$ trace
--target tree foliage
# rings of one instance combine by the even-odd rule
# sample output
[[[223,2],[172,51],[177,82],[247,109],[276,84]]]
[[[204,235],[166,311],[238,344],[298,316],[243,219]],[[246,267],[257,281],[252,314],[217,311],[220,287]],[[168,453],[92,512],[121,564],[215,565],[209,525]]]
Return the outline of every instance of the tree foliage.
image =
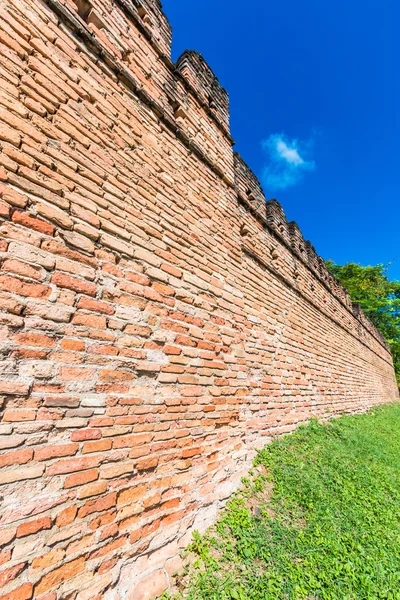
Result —
[[[364,266],[351,262],[344,265],[339,265],[330,260],[326,261],[329,272],[348,290],[353,302],[358,302],[366,314],[379,330],[391,346],[398,383],[400,384],[400,281],[389,281],[387,274],[388,265],[380,264],[373,266]]]

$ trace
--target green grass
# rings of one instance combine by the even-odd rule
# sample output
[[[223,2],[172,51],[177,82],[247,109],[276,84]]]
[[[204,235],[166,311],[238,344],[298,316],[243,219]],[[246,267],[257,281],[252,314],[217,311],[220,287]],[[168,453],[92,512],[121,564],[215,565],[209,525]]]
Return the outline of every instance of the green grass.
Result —
[[[353,600],[400,599],[400,404],[379,407],[367,414],[341,418],[324,424],[316,421],[302,427],[293,435],[278,439],[261,451],[255,462],[255,472],[229,504],[216,525],[204,536],[195,535],[189,552],[190,566],[178,583],[180,591],[176,597],[191,600],[301,600]]]

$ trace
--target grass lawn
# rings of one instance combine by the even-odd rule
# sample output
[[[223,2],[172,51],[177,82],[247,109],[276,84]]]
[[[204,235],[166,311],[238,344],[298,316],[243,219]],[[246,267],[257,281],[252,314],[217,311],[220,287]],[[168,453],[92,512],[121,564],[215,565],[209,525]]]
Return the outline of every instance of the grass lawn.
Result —
[[[203,537],[196,535],[188,553],[190,568],[177,582],[179,593],[173,597],[194,600],[256,600],[305,599],[353,600],[400,599],[400,403],[375,409],[367,414],[341,418],[324,424],[315,421],[298,429],[295,434],[278,439],[261,451],[255,463],[254,472],[221,515],[217,524]]]

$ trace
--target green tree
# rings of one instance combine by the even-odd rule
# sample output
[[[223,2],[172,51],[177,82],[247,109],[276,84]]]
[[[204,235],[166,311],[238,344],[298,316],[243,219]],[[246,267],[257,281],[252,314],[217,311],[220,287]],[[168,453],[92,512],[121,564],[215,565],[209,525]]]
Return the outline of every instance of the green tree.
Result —
[[[353,302],[358,302],[366,314],[381,332],[390,345],[393,356],[397,379],[400,386],[400,281],[389,281],[387,274],[388,265],[381,264],[364,267],[358,264],[351,262],[344,265],[339,265],[330,260],[326,261],[329,272],[348,290]]]

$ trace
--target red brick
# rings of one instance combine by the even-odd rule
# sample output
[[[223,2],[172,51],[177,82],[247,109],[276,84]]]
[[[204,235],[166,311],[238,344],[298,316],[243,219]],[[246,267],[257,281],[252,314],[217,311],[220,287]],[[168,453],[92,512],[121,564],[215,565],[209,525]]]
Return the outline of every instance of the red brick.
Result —
[[[12,552],[10,548],[0,551],[0,566],[1,566],[11,560],[11,552]],[[1,530],[0,532],[2,543],[3,541],[3,534],[4,530]],[[8,541],[10,541],[15,537],[15,533],[11,540],[4,538],[7,540],[3,543],[8,543]]]
[[[51,445],[42,447],[35,450],[35,460],[40,461],[48,460],[56,458],[75,455],[79,448],[79,444],[66,444],[64,445]]]
[[[7,351],[0,379],[1,428],[0,485],[9,500],[0,517],[1,567],[11,598],[100,600],[107,594],[141,600],[164,590],[179,540],[193,520],[204,521],[245,473],[256,447],[314,417],[361,412],[365,407],[399,399],[390,355],[361,311],[353,311],[349,296],[328,277],[323,264],[276,202],[266,202],[254,176],[232,150],[227,117],[219,102],[204,106],[210,92],[203,85],[212,76],[206,65],[189,54],[174,74],[133,20],[99,0],[88,24],[111,58],[122,64],[124,48],[129,50],[127,67],[142,92],[126,91],[124,79],[112,72],[111,61],[87,52],[48,5],[38,0],[11,0],[0,15],[1,86],[0,131],[2,154],[0,161],[0,336]],[[164,55],[170,52],[169,30],[157,2],[148,1],[145,22]],[[164,107],[181,104],[182,81],[186,76],[194,87],[185,89],[185,112],[179,109],[166,118],[151,102],[144,105],[145,93]],[[52,515],[53,528],[40,530],[40,524],[45,515]],[[7,571],[23,563],[22,573]],[[30,536],[14,539],[17,530]],[[77,2],[66,1],[68,11]]]
[[[85,342],[77,340],[69,339],[64,338],[61,342],[60,346],[62,349],[76,351],[80,352],[85,350]]]
[[[60,513],[57,515],[56,520],[56,526],[59,527],[63,527],[73,522],[76,516],[77,512],[77,507],[75,506],[70,506],[65,509]]]
[[[9,218],[10,214],[10,206],[5,203],[6,202],[0,201],[0,217],[5,219]]]
[[[36,410],[26,410],[22,409],[16,410],[8,409],[10,410],[6,410],[3,416],[3,422],[15,422],[30,421],[34,421],[36,417]],[[22,464],[21,462],[16,464]],[[1,390],[1,384],[0,387]]]
[[[42,571],[59,562],[65,557],[65,550],[60,548],[56,548],[47,553],[40,557],[36,558],[32,561],[31,568],[34,571]]]
[[[67,474],[83,470],[90,469],[98,465],[100,461],[99,457],[89,456],[81,457],[71,458],[64,460],[58,461],[54,463],[47,467],[46,474],[49,476],[63,474]]]
[[[132,381],[136,377],[131,371],[106,369],[99,372],[99,380],[103,382],[115,382]]]
[[[63,381],[83,381],[92,380],[95,373],[94,369],[85,368],[65,367],[61,367],[59,370],[59,379]]]
[[[109,315],[113,315],[115,311],[113,307],[107,303],[96,300],[90,298],[80,297],[77,307],[80,309],[87,310],[95,312],[102,313]]]
[[[89,483],[94,481],[98,479],[98,469],[91,469],[91,470],[80,472],[82,473],[76,473],[67,477],[64,482],[64,488],[70,488]]]
[[[32,459],[33,455],[33,449],[24,449],[6,453],[0,455],[0,468],[7,466],[15,465],[20,464],[26,464]]]
[[[47,335],[38,333],[21,333],[14,336],[14,343],[24,346],[34,346],[46,348],[54,348],[57,344],[57,340]]]
[[[12,221],[18,224],[31,229],[50,236],[54,236],[55,227],[52,225],[42,220],[32,216],[27,213],[17,210],[13,214]]]
[[[6,275],[0,275],[0,289],[23,296],[34,298],[41,298],[43,299],[49,297],[51,293],[51,288],[45,285],[36,283],[29,283],[14,277]]]
[[[87,442],[83,445],[82,450],[82,454],[84,454],[96,452],[104,452],[110,450],[112,446],[112,441],[110,440],[98,440],[100,441],[88,442]]]
[[[95,284],[60,273],[55,273],[52,277],[51,282],[55,285],[61,288],[66,288],[81,294],[85,294],[91,296],[95,296],[96,292],[96,286]]]
[[[0,588],[5,586],[9,583],[13,581],[22,572],[26,565],[26,563],[21,563],[19,564],[4,570],[0,572]]]
[[[93,268],[97,268],[97,260],[93,258],[71,249],[53,239],[47,239],[42,242],[41,247],[44,251],[63,257],[69,260],[88,265]]]
[[[43,530],[51,528],[52,522],[51,517],[47,516],[19,525],[17,529],[17,538],[24,537],[31,535]]]
[[[0,596],[0,600],[31,600],[33,593],[33,587],[32,583],[25,583],[23,585],[4,595]]]
[[[30,387],[28,383],[13,381],[0,381],[0,394],[7,395],[17,395],[15,396],[24,395],[28,395]],[[9,410],[9,414],[13,414],[13,412]],[[24,411],[21,413],[23,417]],[[29,410],[28,412],[30,415],[31,413]],[[2,417],[5,419],[5,416]]]
[[[8,259],[3,262],[1,269],[4,271],[16,274],[25,277],[35,279],[41,282],[42,278],[42,269],[14,259]]]
[[[79,498],[82,499],[102,494],[106,492],[108,487],[108,483],[104,481],[100,481],[102,482],[98,482],[85,486],[84,488],[80,488],[79,493]]]
[[[76,312],[72,320],[73,325],[82,326],[99,329],[105,329],[107,325],[106,317],[84,313]]]
[[[83,518],[92,513],[97,512],[101,512],[110,509],[116,505],[116,493],[112,493],[98,499],[89,501],[83,506],[79,509],[78,514],[78,518]]]
[[[65,581],[70,579],[83,571],[85,567],[85,557],[80,557],[72,561],[66,563],[54,570],[46,574],[35,586],[35,595],[39,595],[51,589]]]
[[[144,497],[146,493],[147,489],[147,484],[140,484],[126,489],[119,492],[118,497],[118,505],[123,504],[128,504],[136,501]]]
[[[104,545],[98,550],[91,553],[90,558],[92,561],[106,555],[115,550],[119,548],[125,544],[127,540],[127,537],[123,536]]]
[[[16,206],[20,208],[24,208],[28,201],[27,195],[23,194],[4,184],[0,183],[0,195],[4,201],[13,206]]]
[[[161,264],[161,269],[177,278],[181,278],[182,276],[182,271],[168,264],[163,264],[162,266]]]
[[[182,349],[178,347],[169,345],[166,345],[164,349],[165,354],[170,355],[179,355],[182,353]]]
[[[73,432],[71,435],[71,440],[74,441],[99,440],[102,436],[102,433],[100,429],[81,429],[83,430],[78,430]]]

